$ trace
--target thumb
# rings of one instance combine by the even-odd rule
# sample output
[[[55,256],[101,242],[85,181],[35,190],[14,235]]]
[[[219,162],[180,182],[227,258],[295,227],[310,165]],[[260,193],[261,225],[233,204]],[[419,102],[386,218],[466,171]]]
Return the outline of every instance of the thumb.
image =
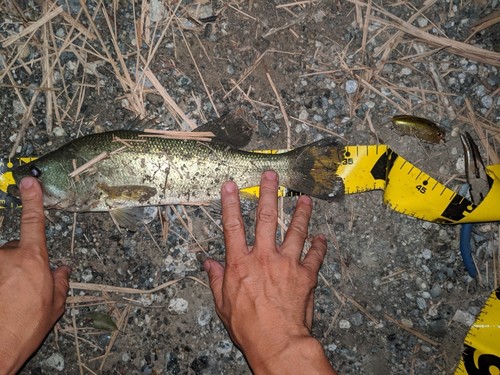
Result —
[[[220,306],[222,303],[222,287],[224,275],[224,267],[220,263],[216,261],[211,259],[207,259],[204,263],[204,268],[207,273],[209,278],[209,282],[215,302],[216,306]]]
[[[58,315],[57,320],[63,313],[65,308],[65,304],[69,287],[69,277],[72,269],[68,266],[62,266],[53,271],[54,285],[54,295],[53,299],[54,303],[54,307]]]

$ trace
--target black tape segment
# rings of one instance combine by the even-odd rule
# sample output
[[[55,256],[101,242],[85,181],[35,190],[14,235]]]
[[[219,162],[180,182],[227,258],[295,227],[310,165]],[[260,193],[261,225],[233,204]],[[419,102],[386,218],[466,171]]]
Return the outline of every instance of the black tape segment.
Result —
[[[387,181],[387,176],[392,168],[396,159],[399,155],[392,150],[388,148],[386,153],[382,154],[374,165],[370,172],[375,180],[380,180]]]
[[[11,170],[15,167],[24,164],[25,162],[18,158],[8,159],[0,158],[0,209],[7,208],[15,208],[21,206],[21,200],[14,196],[8,193],[8,188],[13,185],[8,185],[9,180],[6,176],[11,173]],[[5,174],[5,176],[2,175]]]
[[[481,354],[477,359],[477,368],[474,359],[474,354],[476,349],[468,345],[465,345],[465,349],[462,356],[465,369],[467,373],[471,375],[489,375],[493,373],[489,371],[491,367],[496,368],[500,371],[500,358],[493,354]]]
[[[443,212],[440,219],[436,220],[436,222],[445,224],[448,223],[454,223],[464,218],[465,217],[464,212],[471,213],[477,206],[465,198],[457,194],[452,198],[452,200]]]

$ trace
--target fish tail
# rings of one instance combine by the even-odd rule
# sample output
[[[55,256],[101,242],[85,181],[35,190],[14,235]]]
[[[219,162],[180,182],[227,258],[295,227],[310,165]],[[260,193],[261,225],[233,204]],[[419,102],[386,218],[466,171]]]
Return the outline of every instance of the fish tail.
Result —
[[[335,140],[331,138],[327,138],[316,142],[293,150],[289,153],[292,158],[292,170],[288,187],[291,189],[307,195],[321,199],[330,201],[341,196],[344,192],[344,184],[342,178],[338,176],[337,171],[343,159],[343,155],[344,147]]]

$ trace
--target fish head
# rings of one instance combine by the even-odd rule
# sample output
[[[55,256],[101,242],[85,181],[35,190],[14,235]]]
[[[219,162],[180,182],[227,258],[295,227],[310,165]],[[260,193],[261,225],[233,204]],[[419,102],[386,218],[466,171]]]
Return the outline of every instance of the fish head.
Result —
[[[16,185],[19,186],[21,180],[25,177],[35,177],[40,183],[43,190],[44,206],[51,208],[56,208],[63,209],[73,204],[74,196],[73,189],[74,183],[68,175],[73,169],[71,158],[62,158],[56,154],[52,153],[15,168],[12,172]]]

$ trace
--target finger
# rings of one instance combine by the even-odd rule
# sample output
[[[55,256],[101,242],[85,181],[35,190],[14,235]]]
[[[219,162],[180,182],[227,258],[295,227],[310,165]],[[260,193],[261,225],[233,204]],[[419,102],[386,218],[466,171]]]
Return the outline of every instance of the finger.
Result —
[[[222,214],[222,221],[225,245],[226,245],[226,262],[230,263],[239,258],[243,254],[247,254],[248,250],[246,240],[244,225],[240,207],[240,199],[238,189],[235,183],[231,181],[229,181],[223,184],[221,192]]]
[[[298,201],[290,224],[287,231],[282,247],[284,253],[288,252],[298,260],[299,262],[305,241],[308,236],[308,227],[312,211],[312,201],[310,197],[306,196],[301,196]]]
[[[4,243],[1,247],[0,245],[0,250],[10,250],[15,249],[17,248],[19,244],[19,240],[11,240],[11,241]]]
[[[258,251],[258,249],[276,249],[276,237],[278,214],[277,200],[278,176],[275,171],[267,171],[262,174],[260,185],[259,200],[256,215],[255,244],[254,248]]]
[[[326,239],[324,235],[321,234],[313,238],[311,246],[302,263],[305,268],[306,268],[317,277],[319,270],[326,254],[327,248],[327,243]]]
[[[306,310],[305,320],[305,324],[311,334],[312,328],[313,319],[314,305],[314,292],[311,292],[308,297],[307,301]]]
[[[20,234],[21,232],[20,245],[21,248],[34,249],[34,248],[45,249],[45,219],[44,214],[42,189],[38,182],[33,177],[26,177],[21,180],[20,187],[20,192],[22,203],[21,225]]]
[[[216,261],[211,259],[207,259],[204,263],[204,268],[208,275],[210,287],[213,295],[216,306],[220,309],[222,306],[222,287],[224,275],[224,267],[220,263]]]
[[[54,319],[57,320],[64,312],[67,295],[69,288],[69,279],[71,272],[71,268],[68,266],[61,266],[52,272],[54,280],[54,297],[53,301],[54,305],[54,310],[55,314]]]

